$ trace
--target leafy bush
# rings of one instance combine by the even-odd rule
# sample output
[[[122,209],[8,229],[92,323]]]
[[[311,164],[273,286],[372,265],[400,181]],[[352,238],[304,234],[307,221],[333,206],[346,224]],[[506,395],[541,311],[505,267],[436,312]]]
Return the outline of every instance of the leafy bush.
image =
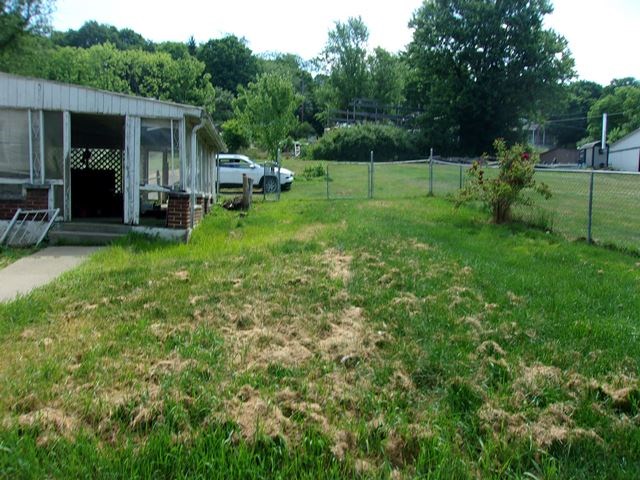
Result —
[[[401,160],[414,158],[418,155],[418,150],[415,135],[403,129],[390,125],[368,124],[333,129],[326,133],[311,149],[310,157],[314,159],[319,159],[345,161],[368,161],[370,157],[370,152],[373,151],[377,161]]]
[[[511,209],[514,204],[531,205],[531,198],[523,196],[523,190],[530,189],[542,195],[547,199],[552,195],[544,183],[539,184],[534,180],[535,166],[539,159],[537,154],[528,152],[523,145],[517,144],[508,149],[504,140],[498,138],[494,143],[499,165],[499,172],[496,178],[489,179],[485,177],[485,170],[478,162],[474,162],[468,173],[470,179],[458,195],[457,204],[478,200],[482,202],[491,210],[493,222],[498,224],[508,222],[511,217]]]
[[[314,128],[310,123],[305,121],[306,122],[299,123],[297,127],[290,134],[296,139],[306,139],[309,137],[315,136],[316,132]]]
[[[222,137],[227,146],[229,152],[236,152],[242,148],[246,148],[250,146],[248,134],[236,119],[231,119],[223,123],[222,128]]]
[[[317,164],[312,166],[306,166],[301,174],[303,178],[308,179],[316,178],[320,177],[324,177],[326,172],[325,167],[321,164]]]

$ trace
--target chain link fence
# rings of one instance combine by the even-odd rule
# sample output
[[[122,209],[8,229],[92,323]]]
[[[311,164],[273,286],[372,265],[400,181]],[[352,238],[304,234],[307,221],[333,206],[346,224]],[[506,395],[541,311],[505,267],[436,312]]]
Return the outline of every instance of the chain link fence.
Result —
[[[535,179],[548,185],[553,195],[548,201],[531,193],[532,206],[518,206],[513,210],[516,218],[535,225],[550,229],[571,239],[581,239],[640,251],[640,173],[596,171],[581,169],[557,169],[539,168]],[[293,190],[286,194],[294,198],[321,199],[391,199],[409,198],[429,195],[453,198],[464,185],[468,177],[468,171],[474,159],[448,159],[438,158],[399,162],[352,163],[342,162],[323,162],[323,175],[307,181],[297,174]],[[486,176],[490,178],[499,172],[490,162],[486,169]]]

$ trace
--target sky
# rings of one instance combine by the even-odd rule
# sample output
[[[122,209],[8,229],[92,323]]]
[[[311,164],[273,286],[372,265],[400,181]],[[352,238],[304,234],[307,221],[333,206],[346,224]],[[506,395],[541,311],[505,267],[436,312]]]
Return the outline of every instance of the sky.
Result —
[[[409,20],[422,3],[422,0],[394,0],[390,2],[380,2],[373,0],[238,0],[226,1],[204,0],[183,0],[179,2],[160,0],[57,0],[52,25],[56,30],[79,29],[85,21],[94,20],[121,28],[130,28],[153,41],[185,41],[192,35],[198,43],[230,34],[245,38],[254,53],[279,52],[296,54],[308,60],[319,54],[326,42],[328,33],[337,21],[345,21],[351,16],[361,16],[370,31],[369,45],[370,49],[379,46],[394,52],[401,50],[411,41],[412,33],[408,26]],[[606,85],[614,78],[631,77],[640,78],[640,57],[638,53],[640,16],[640,0],[552,0],[556,11],[545,19],[545,24],[566,38],[576,63],[576,70],[580,79],[594,81]]]

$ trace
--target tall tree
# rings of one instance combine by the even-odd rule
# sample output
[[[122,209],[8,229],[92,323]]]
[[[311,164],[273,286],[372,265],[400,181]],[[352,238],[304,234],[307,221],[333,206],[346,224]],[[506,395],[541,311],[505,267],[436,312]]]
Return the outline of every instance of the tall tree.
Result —
[[[236,103],[238,121],[241,127],[249,133],[251,137],[256,143],[267,151],[272,159],[276,158],[277,150],[297,124],[295,113],[302,99],[295,93],[291,79],[281,74],[272,73],[270,74],[263,74],[254,82],[250,83],[246,89],[241,87]]]
[[[367,44],[369,36],[368,29],[360,17],[350,17],[346,23],[336,22],[334,29],[329,32],[327,43],[318,60],[329,75],[329,80],[333,91],[336,96],[335,101],[335,107],[346,110],[354,99],[368,97],[369,93],[369,75],[367,63]]]
[[[46,33],[50,27],[50,17],[54,2],[54,0],[0,0],[0,51],[12,45],[25,33]]]
[[[95,21],[87,21],[77,30],[69,30],[65,32],[54,32],[52,39],[57,45],[84,48],[89,48],[95,45],[101,45],[107,43],[113,44],[117,49],[122,50],[139,49],[152,51],[154,48],[152,42],[146,40],[143,36],[132,30],[126,28],[121,30],[111,25],[99,23]]]
[[[424,110],[422,125],[428,143],[441,150],[458,153],[478,154],[491,150],[493,139],[500,137],[513,140],[523,118],[535,116],[573,73],[573,63],[564,38],[543,26],[543,17],[553,11],[549,0],[427,0],[416,13],[410,24],[414,31],[413,39],[408,48],[409,64],[415,71],[412,80],[413,103]]]
[[[383,105],[396,105],[402,103],[407,74],[406,66],[400,57],[389,52],[382,48],[378,47],[368,59],[368,63],[371,79],[370,97]]]
[[[297,115],[300,121],[309,123],[312,127],[315,133],[323,132],[323,124],[317,120],[315,115],[319,112],[315,99],[315,86],[314,79],[309,70],[310,63],[304,61],[301,57],[291,54],[273,53],[264,55],[260,59],[260,69],[265,73],[276,73],[284,75],[291,78],[295,92],[300,95],[303,99],[297,111]],[[304,127],[308,130],[308,125]]]
[[[587,119],[590,109],[597,100],[602,96],[603,88],[600,84],[589,81],[580,80],[571,83],[564,88],[564,98],[551,112],[549,116],[550,120],[544,123],[548,134],[556,138],[558,146],[563,146],[571,148],[575,148],[578,143],[587,136]]]
[[[630,86],[635,84],[622,83],[623,86],[618,86],[613,89],[612,93],[606,94],[593,105],[589,112],[589,125],[588,130],[590,138],[594,140],[600,138],[601,130],[601,118],[604,113],[610,114],[608,121],[608,143],[613,143],[636,129],[640,128],[640,85]]]
[[[211,76],[213,84],[216,88],[222,88],[237,93],[239,86],[246,86],[250,82],[255,79],[258,73],[258,61],[246,44],[246,40],[230,35],[223,38],[211,40],[200,46],[197,51],[197,58],[206,64],[206,70]]]

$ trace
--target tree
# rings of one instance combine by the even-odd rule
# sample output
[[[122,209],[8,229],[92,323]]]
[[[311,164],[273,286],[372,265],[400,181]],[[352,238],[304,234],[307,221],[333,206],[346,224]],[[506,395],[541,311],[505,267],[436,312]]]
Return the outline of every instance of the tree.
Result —
[[[197,54],[197,45],[194,37],[190,36],[187,42],[187,49],[190,55],[194,56],[194,58]]]
[[[603,87],[597,83],[593,82],[580,80],[573,82],[564,88],[564,97],[552,111],[549,116],[551,120],[545,123],[548,134],[557,138],[557,144],[564,147],[575,148],[578,143],[587,136],[587,119],[590,109],[593,105],[602,95],[603,91]]]
[[[180,42],[170,41],[166,41],[156,45],[156,51],[169,53],[174,60],[179,60],[189,56],[189,48],[187,44]]]
[[[407,74],[406,70],[406,66],[400,57],[392,54],[382,48],[379,47],[374,50],[374,54],[368,57],[368,66],[371,78],[371,88],[370,97],[383,105],[396,105],[402,103],[404,99],[404,92]]]
[[[96,45],[88,49],[84,49],[69,47],[59,48],[51,52],[47,58],[42,58],[37,76],[63,82],[83,85],[121,93],[131,94],[188,104],[203,106],[211,113],[215,107],[215,92],[203,63],[190,56],[175,60],[166,52],[147,52],[139,50],[120,51],[108,43],[104,45]]]
[[[543,17],[553,11],[549,0],[432,0],[424,3],[414,16],[410,24],[414,31],[413,39],[408,48],[408,61],[413,69],[411,91],[416,96],[411,103],[423,110],[422,126],[426,141],[436,148],[452,153],[477,154],[491,150],[491,139],[501,137],[512,139],[517,136],[522,119],[535,116],[557,95],[561,85],[573,75],[573,63],[565,39],[551,30],[544,29]]]
[[[77,30],[70,29],[66,32],[54,32],[52,39],[57,45],[84,48],[89,48],[95,45],[101,45],[106,43],[110,43],[120,50],[124,50],[139,49],[152,51],[154,48],[152,42],[148,41],[141,35],[130,29],[124,29],[120,30],[113,26],[99,23],[95,21],[87,21]]]
[[[230,35],[223,38],[211,40],[200,46],[197,51],[197,58],[206,65],[206,70],[211,76],[213,84],[216,88],[222,88],[237,93],[239,86],[246,86],[250,82],[255,79],[258,73],[258,63],[252,52],[246,45],[246,40]]]
[[[299,94],[303,99],[297,111],[298,118],[302,123],[307,122],[313,126],[314,133],[319,133],[323,131],[323,125],[317,120],[316,115],[318,112],[315,93],[315,84],[314,79],[309,70],[310,64],[298,56],[291,54],[273,53],[264,55],[259,60],[260,64],[260,68],[263,73],[277,73],[291,78],[295,92]],[[309,132],[308,127],[306,130],[308,136]]]
[[[295,112],[301,101],[301,97],[295,93],[291,80],[284,75],[272,73],[273,74],[262,74],[255,82],[251,82],[247,88],[241,87],[236,104],[236,117],[241,128],[249,133],[251,137],[256,143],[267,151],[272,159],[276,160],[277,150],[297,124]]]
[[[346,23],[336,22],[334,29],[329,32],[328,39],[318,61],[328,72],[331,89],[335,95],[335,106],[340,109],[347,109],[354,99],[369,97],[369,74],[367,66],[367,45],[369,34],[368,29],[360,17],[350,17]]]
[[[593,105],[589,111],[589,123],[588,132],[591,139],[600,139],[602,122],[601,119],[604,113],[610,114],[608,121],[608,132],[607,139],[608,143],[613,143],[636,129],[640,127],[640,86],[620,86],[614,89],[612,93],[607,94],[597,101]]]
[[[25,34],[38,34],[48,32],[50,25],[50,17],[54,0],[0,0],[0,52],[15,43],[19,38]]]

